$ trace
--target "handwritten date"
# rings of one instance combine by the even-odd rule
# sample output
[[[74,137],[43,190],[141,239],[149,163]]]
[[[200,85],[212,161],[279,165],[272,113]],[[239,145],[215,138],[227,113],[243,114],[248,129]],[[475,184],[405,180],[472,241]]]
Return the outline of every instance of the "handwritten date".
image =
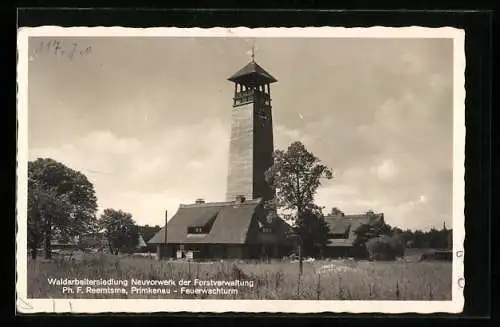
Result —
[[[39,45],[35,48],[34,53],[35,56],[43,52],[51,53],[57,56],[67,56],[71,61],[76,54],[82,56],[89,55],[92,51],[92,46],[82,46],[77,43],[71,42],[66,42],[58,40],[50,40],[48,41],[41,41]]]

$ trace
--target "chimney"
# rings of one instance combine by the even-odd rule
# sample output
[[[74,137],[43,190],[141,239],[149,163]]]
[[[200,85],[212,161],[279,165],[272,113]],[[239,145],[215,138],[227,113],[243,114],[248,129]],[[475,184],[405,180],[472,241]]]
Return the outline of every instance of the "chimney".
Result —
[[[199,198],[195,200],[196,205],[197,204],[201,204],[205,203],[205,200],[201,198]]]
[[[244,195],[238,195],[235,197],[235,201],[238,203],[244,203],[246,199]]]
[[[165,243],[167,243],[167,228],[168,216],[168,212],[169,211],[165,210],[165,226],[164,233]]]

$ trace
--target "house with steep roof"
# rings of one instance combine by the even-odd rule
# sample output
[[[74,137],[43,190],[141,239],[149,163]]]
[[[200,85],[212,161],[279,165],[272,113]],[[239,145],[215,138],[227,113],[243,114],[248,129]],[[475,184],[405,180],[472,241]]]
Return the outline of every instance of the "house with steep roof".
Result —
[[[287,240],[287,235],[290,231],[290,226],[279,217],[268,218],[261,199],[255,199],[247,200],[243,197],[239,197],[233,201],[205,203],[201,199],[192,204],[181,204],[177,212],[168,222],[148,243],[157,245],[157,254],[159,258],[172,258],[229,259],[253,259],[279,257],[289,254],[291,247]]]
[[[323,254],[327,257],[357,257],[364,254],[354,247],[357,237],[356,230],[363,225],[368,224],[375,225],[384,224],[384,214],[380,213],[376,214],[371,212],[363,214],[353,215],[345,215],[342,211],[337,211],[325,216],[325,221],[329,227],[328,242]]]

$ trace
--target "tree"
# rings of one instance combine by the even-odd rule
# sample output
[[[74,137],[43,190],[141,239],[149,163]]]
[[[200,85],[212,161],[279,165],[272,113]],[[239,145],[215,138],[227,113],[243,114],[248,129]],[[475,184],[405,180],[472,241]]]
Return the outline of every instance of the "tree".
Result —
[[[369,254],[366,248],[367,242],[370,240],[384,235],[388,236],[392,235],[391,230],[392,230],[391,226],[380,220],[376,221],[378,222],[372,223],[372,222],[360,225],[354,232],[356,235],[356,239],[353,245],[357,254],[360,256],[365,256]],[[372,216],[376,214],[371,210],[365,214]]]
[[[400,228],[398,227],[392,227],[391,230],[391,234],[394,235],[398,235],[406,233]]]
[[[32,253],[32,257],[36,258],[36,251],[43,241],[45,250],[45,258],[51,258],[51,242],[54,234],[59,235],[64,240],[70,239],[88,230],[94,221],[97,208],[97,201],[93,186],[83,174],[68,167],[61,163],[49,158],[43,159],[28,162],[28,243]]]
[[[333,207],[330,212],[330,215],[335,216],[343,216],[344,214],[344,212],[338,208],[337,207]]]
[[[322,252],[328,241],[327,235],[329,231],[329,228],[320,209],[318,208],[314,210],[307,210],[298,218],[293,231],[298,235],[300,235],[302,248],[303,248],[303,255],[308,256],[315,256],[319,255],[322,256]]]
[[[294,142],[288,147],[286,151],[276,150],[274,154],[274,164],[266,173],[266,180],[272,187],[276,189],[276,197],[274,201],[276,208],[294,212],[284,216],[293,222],[295,234],[299,238],[301,245],[305,240],[315,239],[320,240],[327,236],[313,234],[315,233],[324,233],[324,228],[311,228],[315,224],[320,227],[320,221],[318,213],[322,210],[314,204],[314,196],[323,178],[332,179],[332,172],[327,166],[323,165],[319,159],[307,150],[301,142]],[[300,252],[299,258],[302,259],[302,252]]]
[[[108,241],[111,253],[118,255],[119,252],[130,252],[134,250],[138,244],[139,232],[138,227],[133,219],[131,214],[119,210],[109,209],[105,209],[100,219],[100,224],[105,231],[105,235]]]
[[[70,205],[64,196],[58,196],[53,189],[47,189],[41,186],[34,179],[29,179],[28,184],[28,218],[27,222],[28,232],[27,242],[33,259],[37,257],[38,248],[43,244],[45,249],[45,254],[46,258],[51,258],[51,241],[54,230],[54,226],[58,226],[65,220],[70,209]]]
[[[366,248],[369,255],[370,259],[375,260],[394,260],[399,254],[400,256],[400,251],[391,237],[386,235],[382,235],[374,238],[369,239],[366,243]]]

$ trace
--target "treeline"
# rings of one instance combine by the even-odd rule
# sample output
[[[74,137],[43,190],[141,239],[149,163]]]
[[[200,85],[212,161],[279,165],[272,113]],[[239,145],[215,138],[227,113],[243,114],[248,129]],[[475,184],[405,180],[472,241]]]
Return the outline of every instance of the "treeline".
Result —
[[[377,222],[373,222],[361,225],[354,231],[356,235],[356,239],[353,244],[355,249],[354,256],[361,258],[365,257],[377,260],[393,260],[399,257],[404,257],[406,248],[434,249],[447,250],[452,248],[452,231],[443,226],[441,230],[432,229],[427,232],[406,230],[405,231],[397,227],[392,227],[384,221],[378,220]],[[368,211],[367,215],[373,214],[373,211]]]
[[[402,241],[406,248],[422,248],[445,249],[452,249],[452,229],[449,229],[444,226],[439,230],[433,228],[428,231],[424,231],[418,230],[413,231],[409,229],[403,230],[397,227],[391,227],[388,225],[390,231],[385,235],[391,236],[398,235]]]

